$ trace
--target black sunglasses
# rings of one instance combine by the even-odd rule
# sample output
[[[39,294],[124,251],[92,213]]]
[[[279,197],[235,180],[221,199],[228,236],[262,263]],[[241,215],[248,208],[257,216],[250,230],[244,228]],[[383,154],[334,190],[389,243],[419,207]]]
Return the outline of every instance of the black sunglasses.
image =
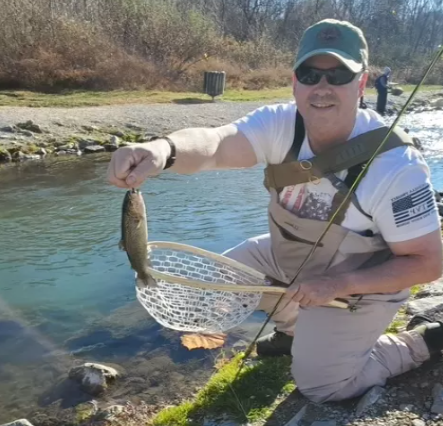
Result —
[[[297,79],[301,84],[306,85],[314,85],[318,84],[323,76],[325,76],[328,83],[335,86],[344,85],[350,83],[354,79],[357,74],[346,68],[319,69],[305,66],[299,66],[295,71]]]

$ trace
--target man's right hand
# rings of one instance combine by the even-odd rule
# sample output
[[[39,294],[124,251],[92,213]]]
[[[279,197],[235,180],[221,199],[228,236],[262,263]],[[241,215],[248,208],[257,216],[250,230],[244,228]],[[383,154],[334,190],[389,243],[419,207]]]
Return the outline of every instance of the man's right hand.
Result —
[[[158,175],[163,169],[170,154],[170,146],[165,140],[159,139],[154,141],[146,143],[136,144],[120,148],[113,153],[107,172],[108,181],[112,184],[120,188],[130,188],[139,187],[148,177]]]

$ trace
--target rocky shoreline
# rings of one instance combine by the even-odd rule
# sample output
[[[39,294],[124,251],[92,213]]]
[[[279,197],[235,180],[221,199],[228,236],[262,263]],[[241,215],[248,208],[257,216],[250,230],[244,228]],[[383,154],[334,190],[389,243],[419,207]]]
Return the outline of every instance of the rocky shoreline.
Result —
[[[310,402],[296,391],[277,397],[278,406],[266,421],[245,424],[236,422],[226,417],[212,419],[209,412],[201,426],[382,426],[410,425],[415,426],[443,426],[443,362],[441,358],[426,363],[420,368],[390,379],[384,387],[376,386],[360,398],[339,403],[317,404]],[[125,369],[117,365],[98,364],[92,361],[72,367],[66,374],[64,380],[73,390],[77,388],[89,396],[85,401],[73,407],[70,415],[62,419],[58,416],[46,415],[43,410],[28,420],[23,419],[0,426],[133,426],[148,423],[164,407],[170,405],[171,401],[158,405],[153,405],[149,399],[138,398],[138,403],[113,399],[110,395],[114,387],[119,386],[119,381],[125,380]],[[395,333],[405,330],[413,314],[425,315],[436,320],[443,320],[443,279],[432,284],[424,285],[412,292],[410,299],[399,312],[388,331]]]
[[[287,99],[273,102],[249,102],[241,103],[217,101],[211,104],[169,105],[145,105],[65,109],[48,108],[44,109],[22,108],[0,108],[0,163],[10,163],[44,159],[50,156],[83,155],[115,151],[119,147],[134,143],[148,142],[152,136],[171,132],[185,127],[198,126],[217,126],[234,120],[262,105],[287,101]],[[407,111],[417,113],[443,109],[443,92],[425,92],[418,94]],[[410,94],[403,94],[395,96],[391,94],[388,101],[387,116],[394,115],[401,109]],[[365,102],[369,108],[375,108],[376,96],[366,96]],[[20,116],[20,121],[14,120]],[[82,117],[77,119],[72,116]]]
[[[212,104],[196,105],[141,105],[137,106],[81,108],[74,110],[19,108],[0,109],[0,162],[12,164],[61,156],[78,156],[114,151],[120,146],[148,141],[150,137],[190,126],[216,126],[233,120],[260,106],[271,102],[238,103],[216,102]],[[363,397],[347,403],[320,405],[310,403],[296,391],[283,400],[268,421],[249,426],[343,426],[375,426],[382,425],[443,426],[443,362],[436,360],[419,369],[393,379],[383,388],[376,387]],[[93,367],[95,360],[91,360],[66,372],[66,381],[90,395],[89,399],[74,408],[69,419],[58,419],[51,415],[46,415],[44,409],[37,415],[0,426],[66,426],[71,425],[94,426],[133,426],[143,424],[164,406],[172,401],[154,405],[140,391],[139,403],[117,401],[102,396],[124,379],[117,366],[105,366]],[[443,320],[443,280],[437,283],[421,287],[398,314],[390,328],[391,332],[401,332],[413,314],[418,313],[425,314],[439,320]],[[416,113],[443,109],[443,93],[420,93],[408,111]],[[388,115],[392,115],[399,111],[409,95],[389,96]],[[241,426],[227,419],[208,419],[203,426]],[[369,96],[364,99],[369,108],[374,108],[375,96]],[[150,386],[139,377],[138,387]]]

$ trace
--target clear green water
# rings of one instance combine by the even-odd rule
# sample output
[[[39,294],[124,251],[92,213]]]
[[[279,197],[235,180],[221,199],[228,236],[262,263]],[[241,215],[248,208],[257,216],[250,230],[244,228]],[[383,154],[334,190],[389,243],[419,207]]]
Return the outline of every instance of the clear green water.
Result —
[[[135,300],[133,276],[125,254],[118,249],[121,204],[125,191],[106,184],[106,171],[109,155],[59,159],[42,163],[28,163],[0,170],[0,423],[40,411],[63,413],[73,404],[87,398],[82,393],[68,392],[57,387],[74,363],[83,360],[116,363],[125,367],[127,375],[109,395],[116,400],[143,400],[154,404],[163,398],[183,397],[197,383],[206,379],[213,363],[213,354],[198,350],[191,352],[181,346],[178,333],[164,329],[154,322]],[[149,239],[180,242],[219,252],[239,243],[246,238],[267,232],[266,208],[268,197],[262,185],[262,167],[254,169],[203,173],[191,176],[180,176],[167,173],[146,183],[142,188],[148,211]],[[443,147],[443,111],[408,116],[401,122],[423,141],[435,186],[443,191],[442,151]],[[263,316],[257,313],[233,332],[233,341],[249,338],[256,333]]]

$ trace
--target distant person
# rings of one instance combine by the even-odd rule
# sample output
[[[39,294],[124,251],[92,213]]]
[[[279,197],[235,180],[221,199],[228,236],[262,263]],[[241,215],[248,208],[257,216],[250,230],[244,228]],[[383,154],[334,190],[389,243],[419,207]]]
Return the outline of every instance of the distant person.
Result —
[[[378,77],[375,81],[375,87],[378,93],[376,109],[379,114],[384,115],[386,110],[389,81],[389,78],[391,73],[391,69],[389,67],[385,67],[383,74]]]

